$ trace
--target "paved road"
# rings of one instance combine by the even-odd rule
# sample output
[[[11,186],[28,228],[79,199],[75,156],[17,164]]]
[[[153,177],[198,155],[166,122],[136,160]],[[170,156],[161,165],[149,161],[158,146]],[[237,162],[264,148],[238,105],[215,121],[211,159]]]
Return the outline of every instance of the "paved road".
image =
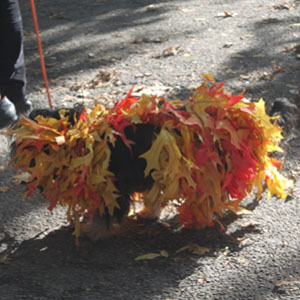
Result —
[[[238,218],[229,214],[223,221],[227,228],[226,233],[220,233],[218,227],[197,231],[188,231],[177,228],[175,219],[169,221],[170,227],[163,223],[128,223],[122,234],[104,242],[92,243],[83,239],[78,250],[74,245],[74,239],[65,222],[63,209],[56,209],[51,216],[39,194],[22,202],[23,187],[12,182],[13,174],[8,167],[8,140],[0,135],[0,186],[8,186],[10,191],[0,193],[0,298],[4,300],[19,299],[73,299],[77,300],[112,299],[132,300],[149,299],[232,299],[247,300],[300,299],[300,248],[299,137],[291,141],[286,148],[285,174],[295,178],[295,189],[287,201],[265,197],[257,204],[251,196],[244,202],[254,213]],[[269,104],[278,96],[293,97],[299,88],[299,60],[292,48],[299,43],[299,1],[255,0],[228,1],[192,0],[181,1],[119,0],[112,1],[90,0],[36,0],[54,105],[70,104],[80,100],[92,105],[94,101],[101,101],[108,105],[127,91],[135,83],[145,91],[161,92],[170,97],[185,97],[191,93],[190,87],[200,83],[200,72],[210,72],[219,80],[225,80],[234,91],[241,91],[244,86],[247,90],[246,97],[256,100],[263,96]],[[28,2],[22,1],[26,41],[25,46],[28,70],[29,94],[36,108],[48,105],[42,84]],[[202,257],[188,252],[175,253],[178,249],[191,243],[210,249]],[[169,256],[146,261],[135,261],[136,256],[166,249]],[[88,85],[99,80],[94,89]],[[107,71],[108,81],[103,78]]]

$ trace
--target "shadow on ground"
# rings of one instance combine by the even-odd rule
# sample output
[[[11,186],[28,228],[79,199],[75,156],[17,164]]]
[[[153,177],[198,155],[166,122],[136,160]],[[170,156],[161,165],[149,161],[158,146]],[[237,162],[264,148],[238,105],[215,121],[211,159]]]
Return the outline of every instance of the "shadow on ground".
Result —
[[[159,33],[163,32],[159,25],[153,26],[165,17],[166,13],[176,4],[180,4],[181,1],[162,0],[158,1],[149,0],[143,1],[111,1],[79,0],[71,1],[64,0],[59,2],[59,6],[54,7],[46,1],[37,1],[36,5],[38,14],[46,64],[49,78],[53,87],[60,76],[67,77],[83,71],[97,69],[108,66],[129,56],[143,52],[142,47],[138,45],[141,32],[151,37],[155,37]],[[31,84],[27,86],[30,93],[38,81],[38,86],[43,86],[35,37],[30,10],[29,2],[21,3],[24,22],[26,62],[28,77]]]
[[[40,299],[95,299],[101,295],[102,299],[141,299],[141,297],[152,299],[171,289],[180,290],[178,283],[192,274],[196,269],[200,272],[203,265],[220,254],[226,248],[235,253],[241,249],[236,239],[249,232],[250,228],[236,232],[236,236],[229,236],[220,232],[217,227],[199,231],[173,230],[155,222],[133,223],[127,224],[127,230],[120,235],[105,241],[93,243],[81,238],[79,249],[74,246],[74,238],[69,229],[63,228],[50,234],[46,237],[33,239],[22,242],[13,254],[9,255],[7,263],[2,265],[1,282],[10,286],[9,291],[2,290],[2,298],[11,297],[18,299],[22,294]],[[209,252],[200,257],[186,252],[175,254],[177,250],[192,242],[210,248]],[[142,254],[156,253],[162,250],[168,251],[169,257],[162,257],[151,260],[134,261],[136,257]],[[253,228],[250,232],[255,233],[257,229]]]

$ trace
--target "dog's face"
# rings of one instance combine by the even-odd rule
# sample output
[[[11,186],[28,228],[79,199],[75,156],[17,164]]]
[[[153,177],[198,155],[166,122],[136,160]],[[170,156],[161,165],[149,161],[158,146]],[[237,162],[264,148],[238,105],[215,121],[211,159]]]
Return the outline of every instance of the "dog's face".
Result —
[[[277,119],[277,124],[284,127],[284,133],[287,135],[291,133],[292,129],[296,127],[299,119],[299,113],[297,105],[289,100],[289,99],[282,97],[277,99],[276,98],[271,108],[270,113],[271,116],[280,116],[278,120]]]

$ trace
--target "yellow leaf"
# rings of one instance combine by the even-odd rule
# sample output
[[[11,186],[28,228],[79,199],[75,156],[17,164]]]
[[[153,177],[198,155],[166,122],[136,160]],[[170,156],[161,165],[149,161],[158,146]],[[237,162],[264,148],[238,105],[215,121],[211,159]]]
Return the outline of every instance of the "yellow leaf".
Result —
[[[71,169],[75,169],[80,166],[84,165],[86,166],[90,165],[91,162],[93,158],[93,150],[92,148],[90,152],[89,150],[89,153],[83,156],[79,156],[73,159],[71,164],[70,167]]]
[[[169,255],[167,251],[165,250],[161,250],[160,253],[160,255],[167,258]]]
[[[108,208],[108,211],[110,215],[113,215],[115,207],[119,208],[119,206],[116,200],[118,197],[118,191],[113,182],[110,178],[108,178],[106,187],[101,196],[102,196],[106,207]]]
[[[161,257],[161,254],[159,253],[149,253],[147,254],[141,255],[135,258],[136,261],[143,260],[151,260],[157,258],[157,257]]]
[[[181,153],[180,152],[173,136],[164,128],[162,128],[159,134],[154,141],[150,150],[140,156],[140,157],[145,159],[147,163],[147,166],[145,170],[145,176],[148,176],[152,170],[159,170],[163,169],[167,173],[170,171],[178,168],[179,161],[181,157]],[[168,174],[163,174],[166,175]]]
[[[8,186],[0,186],[0,192],[4,192],[5,193],[11,190],[10,189]]]

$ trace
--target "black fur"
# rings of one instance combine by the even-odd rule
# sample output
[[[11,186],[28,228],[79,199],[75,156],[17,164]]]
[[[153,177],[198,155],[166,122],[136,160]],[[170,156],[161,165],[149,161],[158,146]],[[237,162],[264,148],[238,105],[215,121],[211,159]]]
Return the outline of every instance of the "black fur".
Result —
[[[288,99],[284,97],[280,98],[275,99],[270,111],[270,116],[280,116],[278,120],[277,119],[277,124],[284,127],[284,132],[287,136],[288,135],[292,132],[293,129],[297,127],[298,120],[299,116],[299,113],[297,105]]]

